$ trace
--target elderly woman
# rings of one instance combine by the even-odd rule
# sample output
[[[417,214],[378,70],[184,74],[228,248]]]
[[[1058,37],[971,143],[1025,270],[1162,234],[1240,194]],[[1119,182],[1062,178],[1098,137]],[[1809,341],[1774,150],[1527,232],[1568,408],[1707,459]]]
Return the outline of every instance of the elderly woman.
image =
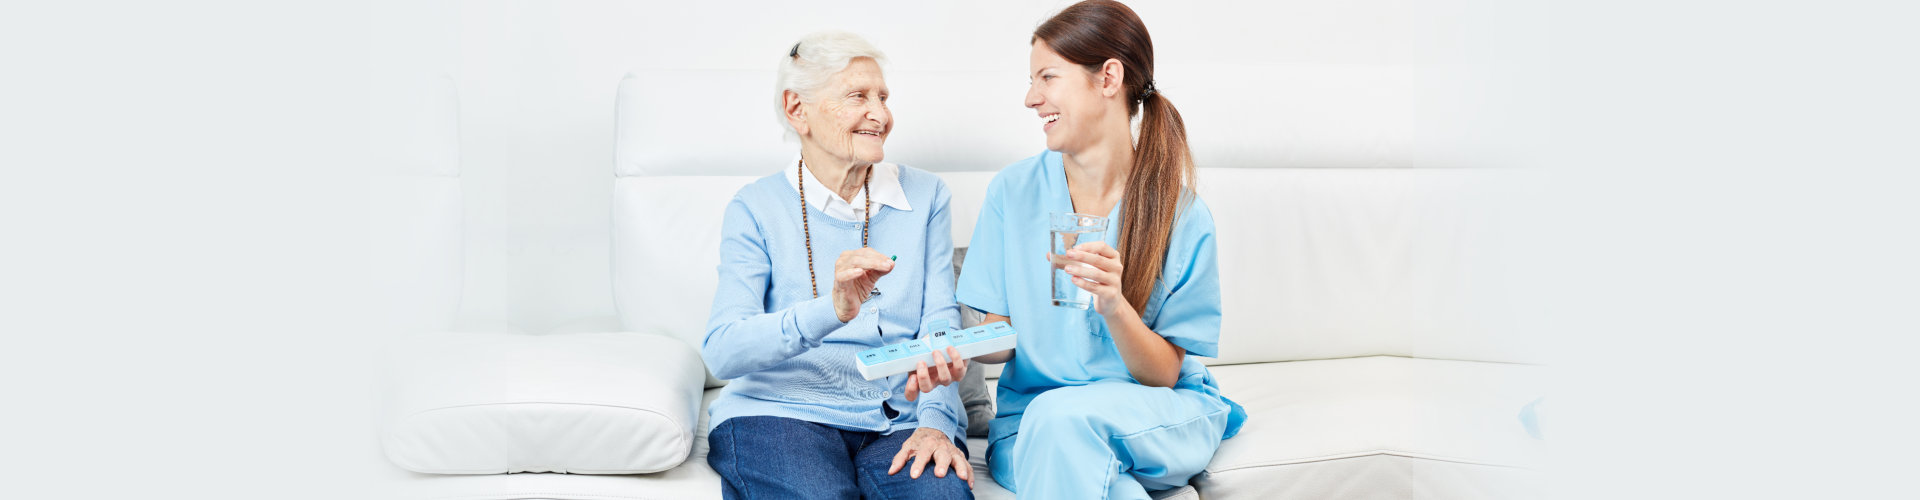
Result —
[[[857,351],[912,339],[931,323],[956,324],[948,187],[931,173],[882,161],[884,144],[893,127],[879,51],[856,35],[829,32],[807,36],[787,51],[779,67],[777,103],[789,137],[800,141],[799,157],[775,173],[742,188],[727,206],[723,225],[719,282],[702,348],[703,358],[716,377],[732,380],[710,406],[710,465],[722,477],[724,498],[971,498],[971,475],[963,436],[965,412],[952,385],[932,386],[924,363],[912,377],[931,391],[907,390],[905,374],[867,382],[853,365]],[[937,359],[935,379],[950,381],[949,359]],[[912,470],[897,475],[909,459]]]

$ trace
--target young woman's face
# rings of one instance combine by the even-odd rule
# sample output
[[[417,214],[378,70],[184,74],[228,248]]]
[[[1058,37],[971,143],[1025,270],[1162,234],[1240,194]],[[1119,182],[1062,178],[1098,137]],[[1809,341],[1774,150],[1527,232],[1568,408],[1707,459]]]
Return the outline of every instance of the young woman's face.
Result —
[[[805,118],[808,131],[803,135],[820,149],[842,161],[855,165],[878,163],[884,159],[884,143],[891,130],[893,118],[886,104],[889,94],[879,65],[872,59],[863,57],[855,59],[831,81]]]
[[[1025,98],[1025,106],[1036,110],[1047,139],[1047,149],[1070,153],[1079,151],[1092,142],[1099,129],[1096,125],[1105,119],[1106,109],[1096,80],[1100,75],[1068,61],[1055,52],[1043,41],[1036,40],[1032,45],[1030,57],[1030,86]]]

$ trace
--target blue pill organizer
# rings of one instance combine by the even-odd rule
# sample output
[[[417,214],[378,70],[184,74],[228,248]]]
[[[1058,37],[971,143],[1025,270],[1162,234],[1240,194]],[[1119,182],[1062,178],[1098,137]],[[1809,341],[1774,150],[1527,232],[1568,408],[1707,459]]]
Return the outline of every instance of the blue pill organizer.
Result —
[[[968,359],[1007,350],[1016,347],[1017,332],[1005,321],[984,324],[963,330],[952,330],[943,320],[929,325],[929,330],[918,339],[861,351],[855,354],[855,365],[866,380],[873,380],[911,371],[921,362],[933,365],[932,352],[943,351],[950,346],[955,347],[961,356]]]

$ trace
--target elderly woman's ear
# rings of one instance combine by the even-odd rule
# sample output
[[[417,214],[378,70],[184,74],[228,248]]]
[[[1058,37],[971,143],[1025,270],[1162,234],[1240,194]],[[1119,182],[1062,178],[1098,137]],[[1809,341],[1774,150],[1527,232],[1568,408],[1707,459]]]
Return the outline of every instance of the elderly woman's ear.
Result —
[[[785,116],[790,125],[797,134],[804,137],[809,132],[803,103],[799,94],[791,90],[785,90],[783,94],[783,107]]]

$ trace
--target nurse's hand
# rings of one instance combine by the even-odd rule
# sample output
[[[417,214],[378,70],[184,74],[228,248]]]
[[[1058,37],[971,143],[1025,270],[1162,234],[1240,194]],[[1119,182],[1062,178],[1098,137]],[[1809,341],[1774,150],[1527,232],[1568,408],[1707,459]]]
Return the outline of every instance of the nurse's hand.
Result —
[[[1104,317],[1113,318],[1118,313],[1131,310],[1131,306],[1124,297],[1121,286],[1122,266],[1118,252],[1103,242],[1087,242],[1075,246],[1062,255],[1048,254],[1048,259],[1055,269],[1061,269],[1076,277],[1073,281],[1077,286],[1095,295],[1094,309]]]
[[[962,479],[966,480],[971,489],[974,485],[971,466],[963,452],[941,431],[927,427],[920,427],[905,441],[893,460],[888,474],[893,475],[901,470],[910,456],[914,459],[910,477],[917,480],[926,466],[932,464],[935,477],[945,478],[949,467]]]
[[[886,256],[869,247],[842,252],[835,264],[834,281],[832,300],[837,317],[843,323],[850,321],[858,314],[860,305],[866,301],[876,285],[877,280],[891,271],[894,267],[894,262]]]
[[[959,355],[956,348],[950,346],[944,351],[933,351],[934,368],[930,371],[926,362],[918,362],[914,371],[910,373],[905,385],[905,396],[910,401],[915,401],[920,393],[932,391],[936,388],[958,382],[965,376],[968,368],[968,361]]]

